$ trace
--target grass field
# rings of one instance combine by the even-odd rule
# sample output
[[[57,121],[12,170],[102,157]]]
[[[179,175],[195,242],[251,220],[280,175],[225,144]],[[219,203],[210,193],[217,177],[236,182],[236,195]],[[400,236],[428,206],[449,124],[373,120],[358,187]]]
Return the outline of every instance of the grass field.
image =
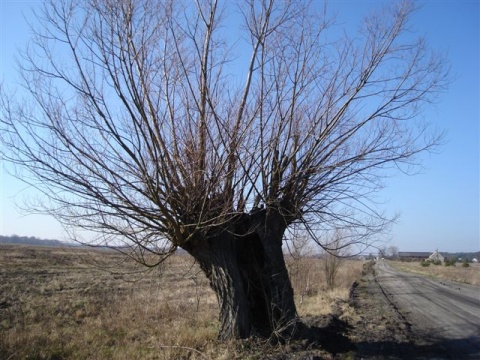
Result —
[[[469,267],[463,267],[461,263],[457,263],[456,266],[448,266],[431,264],[430,266],[426,267],[421,266],[419,262],[405,262],[395,261],[390,263],[396,268],[405,271],[416,273],[442,280],[454,281],[473,285],[480,286],[480,264],[469,264]]]
[[[235,342],[220,343],[216,340],[218,329],[218,308],[215,295],[209,287],[207,280],[190,257],[180,255],[171,257],[162,265],[148,272],[123,258],[120,254],[110,251],[97,251],[75,248],[34,247],[2,245],[0,249],[0,359],[221,359],[242,358],[242,346]],[[333,311],[338,304],[345,307],[351,283],[361,276],[362,262],[347,262],[340,270],[336,289],[327,292],[320,260],[316,259],[288,260],[300,316],[322,315]]]

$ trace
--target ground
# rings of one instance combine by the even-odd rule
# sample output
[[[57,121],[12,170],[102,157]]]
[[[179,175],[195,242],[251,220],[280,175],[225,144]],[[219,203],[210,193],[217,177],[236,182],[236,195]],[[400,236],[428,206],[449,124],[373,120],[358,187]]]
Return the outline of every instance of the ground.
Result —
[[[0,246],[0,359],[24,359],[252,359],[286,360],[293,359],[448,359],[439,347],[420,341],[413,322],[379,284],[373,263],[367,261],[361,274],[361,263],[352,263],[341,269],[347,275],[339,281],[345,289],[345,294],[329,293],[319,282],[320,260],[311,258],[303,262],[288,262],[299,311],[302,316],[304,339],[273,345],[267,341],[252,339],[227,343],[218,341],[218,305],[206,279],[192,259],[185,257],[173,257],[160,267],[145,273],[114,252],[45,247]],[[475,275],[480,268],[467,270]],[[98,265],[103,263],[110,267],[103,269]]]
[[[416,314],[407,310],[404,306],[401,310],[397,306],[397,300],[385,292],[384,284],[380,284],[375,268],[374,263],[367,263],[362,278],[352,286],[348,303],[339,302],[334,312],[329,315],[304,318],[304,322],[309,325],[312,337],[315,341],[293,342],[287,346],[279,348],[269,355],[261,358],[280,360],[287,359],[360,359],[380,360],[409,359],[478,359],[478,337],[473,340],[469,337],[463,340],[440,340],[427,331],[420,331],[419,328],[428,328],[428,324]]]
[[[327,359],[413,359],[412,354],[415,350],[411,345],[411,335],[408,323],[382,293],[381,288],[375,280],[373,263],[367,263],[362,278],[353,284],[348,302],[339,302],[331,315],[306,317],[301,320],[310,327],[313,341],[294,341],[288,345],[270,349],[270,355],[257,358],[276,360],[299,359],[306,360]],[[252,351],[252,356],[257,351]]]

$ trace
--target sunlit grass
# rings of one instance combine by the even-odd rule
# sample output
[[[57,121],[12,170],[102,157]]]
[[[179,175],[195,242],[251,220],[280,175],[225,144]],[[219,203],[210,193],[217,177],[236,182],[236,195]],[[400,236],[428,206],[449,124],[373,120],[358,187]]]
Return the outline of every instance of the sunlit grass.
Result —
[[[295,293],[297,308],[300,316],[311,316],[331,314],[337,311],[339,305],[347,302],[350,295],[350,289],[353,282],[359,279],[363,268],[363,261],[346,260],[340,265],[336,279],[335,288],[330,290],[328,289],[326,279],[323,268],[323,260],[315,258],[303,258],[296,260],[290,259],[287,263],[289,268]]]
[[[215,295],[208,285],[208,281],[193,260],[187,256],[175,256],[168,259],[166,264],[149,272],[129,273],[138,270],[134,263],[122,262],[122,257],[115,252],[50,248],[31,248],[20,246],[2,246],[0,253],[0,359],[206,359],[229,359],[234,355],[238,357],[238,346],[233,342],[218,343],[218,307]],[[328,314],[337,310],[336,306],[346,306],[351,284],[361,273],[361,262],[348,262],[340,269],[337,288],[327,292],[320,259],[303,259],[295,274],[291,274],[300,316],[314,316]],[[102,264],[113,266],[111,273],[84,261],[86,259],[102,260]],[[309,282],[309,288],[305,290],[306,278]]]

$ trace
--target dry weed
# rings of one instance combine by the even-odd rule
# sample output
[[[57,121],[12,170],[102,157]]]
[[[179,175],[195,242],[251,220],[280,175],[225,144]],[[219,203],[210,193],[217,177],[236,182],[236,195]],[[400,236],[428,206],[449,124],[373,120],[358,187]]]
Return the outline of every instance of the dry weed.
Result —
[[[301,317],[306,316],[323,315],[330,314],[337,311],[339,304],[346,309],[340,309],[347,311],[347,303],[350,293],[350,289],[354,281],[360,278],[363,266],[363,261],[346,260],[339,269],[336,281],[336,288],[329,290],[324,272],[322,259],[307,257],[297,259],[289,259],[287,263],[295,293],[296,299],[297,309]]]

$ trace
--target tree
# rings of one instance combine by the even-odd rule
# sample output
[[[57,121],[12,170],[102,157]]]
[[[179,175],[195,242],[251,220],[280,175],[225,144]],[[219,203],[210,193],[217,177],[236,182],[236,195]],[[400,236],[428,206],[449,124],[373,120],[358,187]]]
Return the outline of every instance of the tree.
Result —
[[[290,227],[287,234],[285,234],[284,239],[289,255],[295,260],[300,259],[304,257],[308,257],[313,255],[312,242],[312,238],[308,232],[303,229],[295,225]]]
[[[2,158],[15,166],[18,177],[43,193],[42,201],[31,204],[30,210],[50,214],[70,229],[83,229],[99,234],[93,243],[113,247],[147,266],[157,265],[181,247],[197,260],[217,295],[220,309],[220,338],[244,338],[252,335],[281,338],[293,336],[298,320],[282,249],[285,231],[295,224],[314,235],[330,229],[348,229],[350,244],[368,244],[374,234],[385,229],[390,220],[369,200],[391,169],[414,164],[416,154],[432,149],[441,139],[417,119],[421,109],[447,84],[443,57],[431,54],[423,38],[411,43],[404,38],[415,5],[403,1],[370,16],[356,38],[325,36],[332,25],[315,7],[302,2],[242,1],[235,15],[243,20],[243,26],[225,29],[236,24],[226,6],[207,0],[192,2],[145,0],[47,0],[34,28],[35,38],[18,62],[24,90],[17,95],[1,88]],[[323,247],[322,236],[313,239]]]
[[[394,245],[390,245],[388,249],[388,254],[390,258],[394,260],[398,259],[398,247]]]
[[[312,272],[312,262],[317,261],[312,250],[311,237],[305,229],[299,229],[294,224],[287,232],[284,237],[284,241],[287,249],[287,256],[290,256],[290,260],[287,265],[290,281],[297,294],[300,298],[300,304],[303,303],[303,300],[306,295],[310,295],[312,290],[312,278],[316,278]]]
[[[329,289],[335,288],[337,275],[340,268],[344,261],[345,257],[349,256],[349,250],[350,242],[347,235],[344,231],[334,230],[332,235],[328,242],[328,250],[325,250],[323,257],[323,266],[327,287]]]
[[[382,246],[378,248],[378,258],[380,259],[384,258],[388,256],[388,251],[389,251],[387,247],[386,246]]]

